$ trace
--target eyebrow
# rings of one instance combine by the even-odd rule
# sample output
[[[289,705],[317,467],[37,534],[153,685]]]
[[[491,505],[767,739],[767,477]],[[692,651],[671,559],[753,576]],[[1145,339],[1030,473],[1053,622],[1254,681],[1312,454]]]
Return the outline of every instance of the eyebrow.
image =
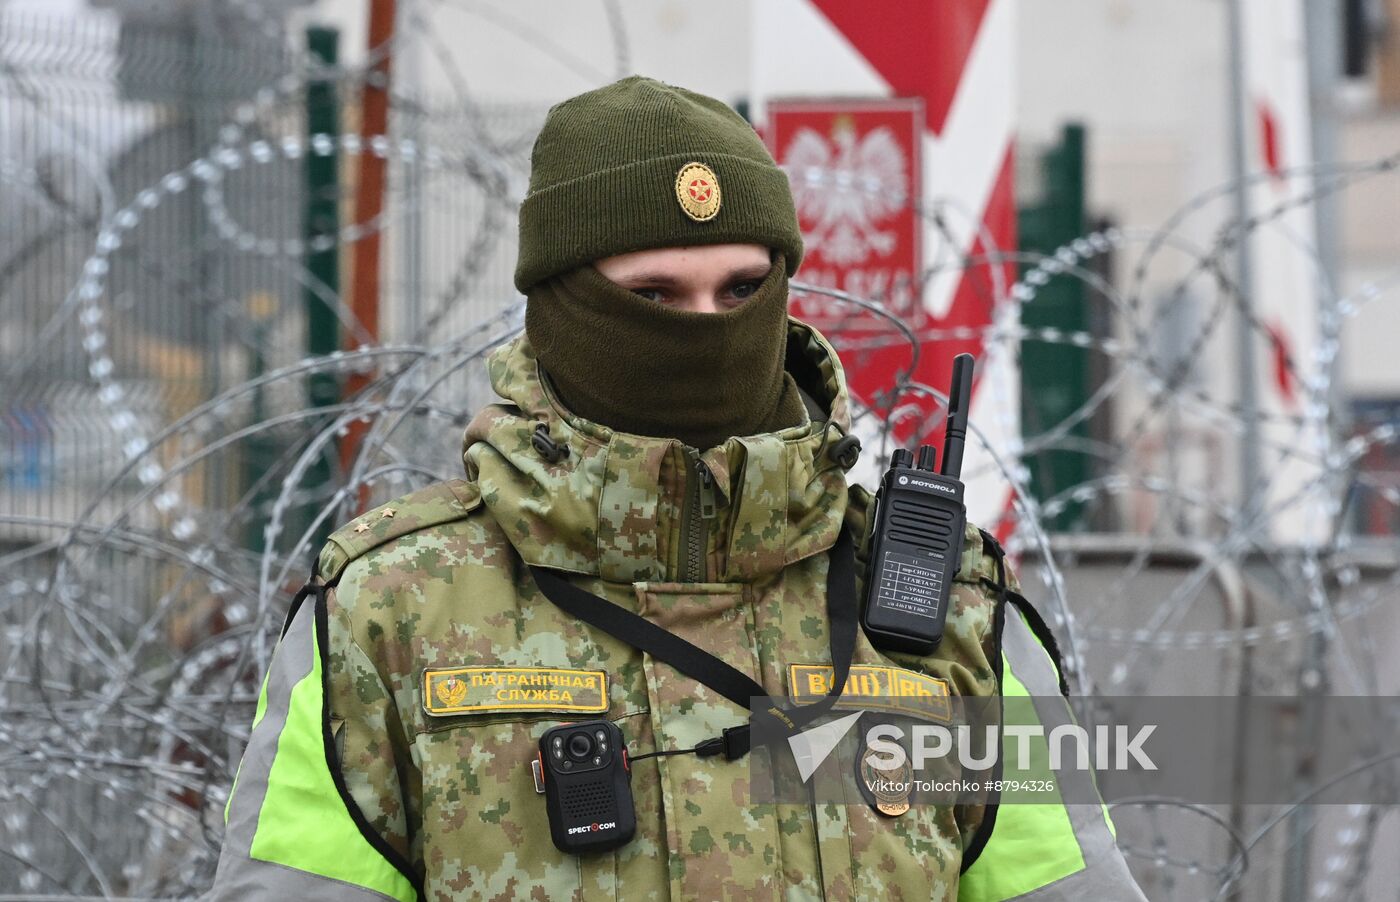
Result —
[[[661,270],[640,270],[623,276],[619,281],[631,285],[645,284],[656,285],[672,285],[676,280],[674,274]],[[728,283],[743,280],[763,280],[771,270],[773,264],[755,264],[736,268],[729,271],[722,281]]]

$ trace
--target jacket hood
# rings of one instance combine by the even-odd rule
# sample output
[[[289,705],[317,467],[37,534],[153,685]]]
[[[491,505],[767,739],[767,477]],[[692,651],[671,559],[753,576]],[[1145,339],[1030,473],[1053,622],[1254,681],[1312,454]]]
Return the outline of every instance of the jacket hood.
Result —
[[[707,516],[704,581],[753,582],[777,573],[789,564],[825,550],[835,542],[848,502],[845,468],[833,457],[832,448],[850,429],[849,394],[841,363],[828,341],[813,327],[789,316],[786,369],[824,413],[821,418],[773,432],[731,438],[709,449],[691,449],[675,439],[628,434],[581,417],[564,407],[547,382],[525,333],[491,351],[487,359],[490,382],[503,401],[484,406],[467,426],[462,449],[467,476],[478,484],[483,502],[525,562],[621,582],[680,580],[682,570],[681,527],[698,457],[713,476],[716,503]],[[534,445],[538,425],[547,426],[550,439],[568,450],[557,462],[549,462]]]

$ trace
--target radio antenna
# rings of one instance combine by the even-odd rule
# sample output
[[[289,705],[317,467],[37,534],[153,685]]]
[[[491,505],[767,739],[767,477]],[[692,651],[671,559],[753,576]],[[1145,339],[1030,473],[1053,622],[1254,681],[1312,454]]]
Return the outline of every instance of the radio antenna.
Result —
[[[941,474],[959,479],[962,462],[973,378],[974,358],[969,352],[955,356],[950,391]]]

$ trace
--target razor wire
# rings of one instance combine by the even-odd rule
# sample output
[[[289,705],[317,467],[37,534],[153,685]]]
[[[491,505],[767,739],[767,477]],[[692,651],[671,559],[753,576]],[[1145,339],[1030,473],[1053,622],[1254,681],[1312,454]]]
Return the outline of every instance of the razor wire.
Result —
[[[286,600],[303,578],[325,532],[352,517],[366,498],[382,500],[458,473],[461,428],[489,396],[482,359],[523,327],[523,304],[503,274],[539,109],[507,122],[457,70],[434,25],[449,11],[531,43],[579,79],[601,81],[630,70],[623,16],[612,1],[598,6],[610,59],[567,52],[533,24],[489,5],[460,0],[406,4],[396,38],[353,66],[328,65],[292,47],[284,20],[245,0],[229,8],[286,51],[275,79],[217,103],[205,146],[133,186],[80,112],[83,83],[113,83],[112,35],[99,30],[95,54],[60,23],[46,23],[28,43],[0,29],[0,97],[12,97],[8,122],[44,123],[53,141],[0,146],[0,193],[37,228],[0,234],[0,329],[10,342],[3,372],[5,463],[0,528],[0,897],[190,897],[212,879],[228,792]],[[1359,470],[1359,461],[1397,445],[1394,422],[1339,435],[1327,422],[1342,323],[1376,304],[1395,304],[1400,268],[1329,300],[1317,347],[1283,364],[1302,388],[1298,412],[1247,411],[1197,373],[1203,351],[1240,312],[1228,263],[1237,244],[1325,198],[1396,181],[1399,156],[1283,172],[1290,194],[1244,223],[1220,215],[1234,183],[1200,193],[1157,229],[1100,228],[1046,254],[1000,248],[972,214],[934,196],[913,201],[943,239],[921,281],[977,275],[993,304],[987,324],[942,326],[892,309],[887,300],[794,281],[792,295],[818,314],[846,363],[883,353],[902,361],[891,384],[873,397],[853,399],[853,430],[878,440],[864,452],[882,468],[896,446],[925,435],[947,395],[914,377],[920,352],[944,342],[979,341],[986,355],[1014,363],[1025,344],[1065,345],[1101,357],[1109,375],[1068,419],[1026,431],[1018,421],[1019,400],[994,381],[990,418],[969,423],[969,470],[1005,484],[1011,502],[1002,528],[1032,596],[1057,630],[1080,691],[1126,694],[1179,674],[1182,653],[1218,661],[1266,651],[1287,663],[1258,669],[1247,691],[1276,691],[1309,666],[1325,668],[1329,692],[1377,692],[1378,654],[1368,626],[1400,601],[1400,574],[1392,553],[1372,559],[1342,524],[1349,494],[1363,487],[1385,506],[1400,510],[1400,486]],[[1246,825],[1208,808],[1154,798],[1117,803],[1120,842],[1138,874],[1174,899],[1228,898],[1293,854],[1276,830],[1306,808],[1306,795]],[[1197,474],[1141,466],[1140,452],[1183,407],[1191,410],[1200,448],[1238,437],[1250,416],[1270,428],[1262,449],[1274,463],[1301,462],[1313,475],[1252,511]],[[365,155],[384,162],[392,185],[380,215],[308,236],[270,228],[248,196],[302,187],[296,174],[312,158],[353,164]],[[374,235],[389,239],[400,266],[428,271],[417,320],[389,323],[390,341],[371,343],[346,295],[307,269],[306,255],[353,247]],[[377,78],[376,61],[412,41],[445,70],[452,95],[440,105],[390,84],[391,134],[304,133],[301,116],[309,85],[332,85],[347,96]],[[1148,519],[1122,531],[1130,547],[1105,599],[1074,594],[1069,577],[1078,559],[1046,525],[1071,507],[1124,507],[1154,499]],[[1355,899],[1387,824],[1384,810],[1352,805],[1332,812],[1312,899]],[[182,253],[327,309],[349,337],[349,349],[311,356],[296,346],[300,305],[244,303],[214,280],[189,287]],[[1113,329],[1089,332],[1021,326],[1019,313],[1059,280],[1079,280],[1107,305]],[[135,273],[216,316],[225,331],[215,345],[162,337],[163,310],[142,311]],[[1279,575],[1270,605],[1247,622],[1214,623],[1204,610],[1214,582],[1251,567]],[[1195,563],[1161,594],[1135,597],[1141,623],[1114,625],[1112,598],[1136,591],[1156,552],[1188,543]],[[1029,466],[1042,451],[1067,448],[1094,457],[1096,476],[1037,498]],[[1208,299],[1184,353],[1164,361],[1153,346],[1153,330],[1189,295]],[[1284,549],[1262,539],[1270,522],[1310,505],[1331,518],[1322,538]],[[446,216],[468,224],[459,247],[405,248],[398,237],[426,218]],[[1115,403],[1131,414],[1109,443],[1081,443],[1071,430]],[[328,405],[307,402],[309,380],[363,377],[365,387]],[[167,218],[190,215],[201,225],[182,248],[164,234]],[[1131,259],[1130,277],[1118,283],[1094,267],[1106,256]],[[1335,779],[1379,779],[1394,760],[1380,755],[1368,770]],[[1202,219],[1223,223],[1206,243],[1187,227]],[[387,299],[408,301],[396,272],[382,286]],[[1328,641],[1327,661],[1307,661],[1306,643]],[[962,223],[977,235],[973,253],[950,224]],[[340,459],[346,435],[362,432],[353,457]],[[60,262],[35,277],[34,262],[49,254]],[[60,76],[69,95],[55,99],[48,75]],[[1248,328],[1265,344],[1268,326],[1254,318]],[[1186,271],[1163,277],[1164,258]]]

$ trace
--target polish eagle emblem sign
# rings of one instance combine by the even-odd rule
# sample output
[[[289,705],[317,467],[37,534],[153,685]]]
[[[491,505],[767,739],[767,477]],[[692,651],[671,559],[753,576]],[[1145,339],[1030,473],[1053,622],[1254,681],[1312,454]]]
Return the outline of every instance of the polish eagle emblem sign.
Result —
[[[921,228],[914,205],[919,189],[919,140],[923,130],[922,105],[916,98],[866,101],[774,101],[769,106],[769,144],[789,178],[806,252],[799,280],[880,301],[904,317],[915,311]],[[851,310],[837,311],[815,299],[794,298],[794,314],[819,324],[837,313],[849,325]]]
[[[907,206],[909,195],[909,159],[888,126],[879,126],[859,137],[849,116],[836,119],[829,138],[806,126],[797,131],[788,147],[784,162],[797,177],[791,182],[799,219],[809,226],[803,230],[803,242],[820,249],[826,260],[841,267],[861,264],[873,257],[888,257],[897,249],[898,239],[895,229],[881,226]]]

